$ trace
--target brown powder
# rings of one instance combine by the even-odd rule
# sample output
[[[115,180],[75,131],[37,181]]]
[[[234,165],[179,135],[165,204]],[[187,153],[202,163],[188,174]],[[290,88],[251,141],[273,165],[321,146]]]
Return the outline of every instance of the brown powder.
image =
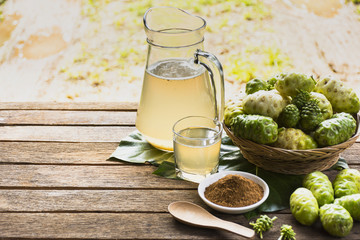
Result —
[[[242,207],[246,206],[251,205],[261,200],[264,195],[264,191],[262,187],[258,184],[251,180],[246,178],[239,175],[232,175],[230,174],[220,179],[216,182],[212,184],[205,189],[205,197],[210,201],[216,204],[227,207]]]

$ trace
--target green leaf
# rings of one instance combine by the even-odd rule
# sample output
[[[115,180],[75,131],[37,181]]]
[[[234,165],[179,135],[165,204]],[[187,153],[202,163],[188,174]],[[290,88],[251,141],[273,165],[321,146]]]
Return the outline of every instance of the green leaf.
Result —
[[[173,152],[167,152],[157,149],[147,142],[146,140],[140,132],[136,130],[122,140],[117,148],[113,153],[108,160],[111,161],[124,161],[134,163],[150,163],[158,167],[164,161],[170,162],[174,162],[173,156]]]
[[[303,175],[289,175],[277,173],[272,172],[264,170],[260,168],[258,170],[258,176],[262,178],[268,184],[270,191],[269,198],[258,208],[262,212],[272,212],[284,209],[289,208],[289,202],[290,196],[295,190],[297,188],[302,186]]]
[[[248,172],[253,173],[255,173],[255,165],[254,165],[250,163],[244,158],[239,149],[238,150],[223,154],[220,158],[219,163],[219,171],[239,171],[239,170]]]
[[[239,149],[238,147],[234,145],[231,139],[226,135],[222,137],[221,147],[220,151],[220,155],[224,155],[223,154],[235,151],[238,151]]]
[[[338,163],[336,163],[329,169],[334,170],[340,170],[345,169],[350,167],[348,165],[344,158],[340,157],[337,162]]]
[[[167,178],[172,179],[181,179],[176,176],[175,168],[175,164],[176,163],[172,162],[165,161],[160,164],[160,165],[153,173],[153,174]]]

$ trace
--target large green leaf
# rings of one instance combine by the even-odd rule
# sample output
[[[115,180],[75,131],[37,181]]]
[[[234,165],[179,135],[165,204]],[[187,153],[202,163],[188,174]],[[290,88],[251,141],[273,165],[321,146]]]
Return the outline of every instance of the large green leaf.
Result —
[[[166,162],[174,163],[174,158],[172,152],[168,152],[162,151],[156,148],[149,144],[140,132],[136,130],[123,139],[119,144],[119,145],[113,153],[108,160],[115,161],[120,161],[118,160],[134,163],[150,163],[158,167],[161,163]],[[238,147],[234,146],[230,138],[225,135],[222,139],[221,151],[220,155],[233,151],[238,150]]]
[[[108,160],[119,161],[119,160],[134,163],[150,163],[158,167],[164,161],[170,162],[174,162],[173,156],[173,152],[166,152],[155,148],[150,144],[146,140],[143,136],[139,131],[134,131],[120,142],[119,145],[113,153]]]
[[[153,173],[154,174],[164,177],[174,179],[181,179],[176,176],[175,166],[175,163],[173,162],[164,161]]]

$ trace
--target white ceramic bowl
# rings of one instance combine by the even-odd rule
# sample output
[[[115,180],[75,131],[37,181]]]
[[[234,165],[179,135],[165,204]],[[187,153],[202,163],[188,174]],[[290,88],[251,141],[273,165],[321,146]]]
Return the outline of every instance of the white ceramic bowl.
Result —
[[[239,214],[251,211],[258,207],[268,198],[269,192],[269,188],[266,182],[257,176],[246,172],[238,171],[224,171],[211,175],[202,181],[198,186],[198,194],[207,205],[212,208],[220,212],[232,214]],[[215,182],[229,174],[236,174],[251,180],[260,185],[264,190],[264,195],[262,199],[256,203],[248,206],[242,207],[227,207],[216,204],[206,199],[204,193],[206,188]]]

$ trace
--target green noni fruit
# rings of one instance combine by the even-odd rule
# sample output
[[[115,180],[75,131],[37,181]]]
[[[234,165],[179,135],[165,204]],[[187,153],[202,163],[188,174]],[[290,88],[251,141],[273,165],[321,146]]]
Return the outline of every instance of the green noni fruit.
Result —
[[[225,105],[224,112],[224,122],[226,126],[230,126],[230,124],[233,118],[237,116],[237,115],[244,114],[242,103],[244,96],[242,95],[237,95],[230,99],[228,100]]]
[[[354,169],[343,169],[338,173],[333,182],[333,185],[335,198],[337,198],[348,195],[360,193],[360,173],[358,170]]]
[[[316,83],[315,91],[324,94],[329,101],[330,101],[332,105],[333,111],[337,112],[358,113],[360,109],[360,101],[354,90],[350,87],[345,86],[343,82],[330,76],[321,79]]]
[[[268,90],[269,86],[267,82],[263,80],[255,78],[246,83],[246,87],[245,90],[246,94],[251,94],[256,92],[260,90]]]
[[[298,150],[313,149],[317,148],[317,144],[313,138],[309,135],[305,134],[302,130],[293,128],[286,128],[284,129],[280,129],[279,132],[278,137],[276,142],[272,144],[272,146],[280,148],[282,148],[294,150]]]
[[[321,122],[316,129],[314,134],[314,138],[317,142],[319,146],[323,147],[328,146],[339,144],[343,142],[348,140],[356,131],[356,122],[354,118],[350,114],[346,113],[337,113],[330,118]]]
[[[246,114],[254,114],[272,117],[275,121],[285,106],[289,103],[289,99],[285,98],[279,94],[276,90],[264,91],[266,90],[261,90],[256,92],[245,97],[243,103],[243,108]]]
[[[329,179],[325,174],[319,171],[315,171],[313,172],[308,174],[304,177],[303,182],[303,186],[311,191],[316,199],[317,199],[318,204],[321,208],[321,206],[326,204],[333,203],[334,199],[334,192],[331,181]]]
[[[332,106],[330,102],[326,97],[326,96],[320,93],[316,92],[311,92],[310,94],[310,98],[318,100],[318,104],[321,110],[322,116],[323,116],[323,120],[325,120],[333,116],[333,111]]]
[[[310,132],[314,130],[323,120],[323,116],[321,112],[321,110],[318,104],[318,100],[312,98],[309,102],[305,103],[301,110],[300,115],[299,125],[300,129],[301,129],[306,132]]]
[[[298,90],[296,95],[294,96],[293,97],[291,103],[297,106],[297,107],[300,111],[304,105],[311,99],[311,96],[309,92],[299,89],[301,90]]]
[[[277,78],[275,77],[273,77],[271,78],[266,81],[268,84],[268,90],[270,90],[275,89],[275,85],[277,81]]]
[[[333,236],[342,237],[346,236],[351,232],[353,225],[353,220],[349,212],[343,207],[339,205],[333,204],[326,204],[321,207],[319,211],[320,215],[320,219],[323,227],[329,234]]]
[[[278,126],[276,122],[272,118],[259,115],[238,115],[232,120],[231,125],[231,129],[235,136],[253,141],[260,144],[267,144],[275,142],[277,140],[278,132]]]
[[[356,194],[354,194],[348,195],[335,199],[334,204],[340,205],[346,209],[350,214],[354,220],[360,221],[360,193]]]
[[[297,73],[293,72],[295,73],[283,73],[277,76],[278,79],[275,85],[275,89],[277,89],[280,93],[280,94],[288,96],[295,96],[298,92],[299,90],[303,90],[309,92],[311,92],[315,87],[316,82],[312,77],[302,73]]]
[[[319,209],[318,204],[316,199],[313,195],[311,191],[306,188],[301,187],[299,188],[298,188],[291,194],[290,199],[290,209],[292,213],[292,214],[298,222],[304,225],[309,226],[313,224],[318,218],[319,214]]]
[[[282,127],[291,128],[295,127],[298,123],[300,119],[300,112],[298,108],[293,104],[288,104],[282,111],[279,116],[277,120],[277,122],[281,128]]]

